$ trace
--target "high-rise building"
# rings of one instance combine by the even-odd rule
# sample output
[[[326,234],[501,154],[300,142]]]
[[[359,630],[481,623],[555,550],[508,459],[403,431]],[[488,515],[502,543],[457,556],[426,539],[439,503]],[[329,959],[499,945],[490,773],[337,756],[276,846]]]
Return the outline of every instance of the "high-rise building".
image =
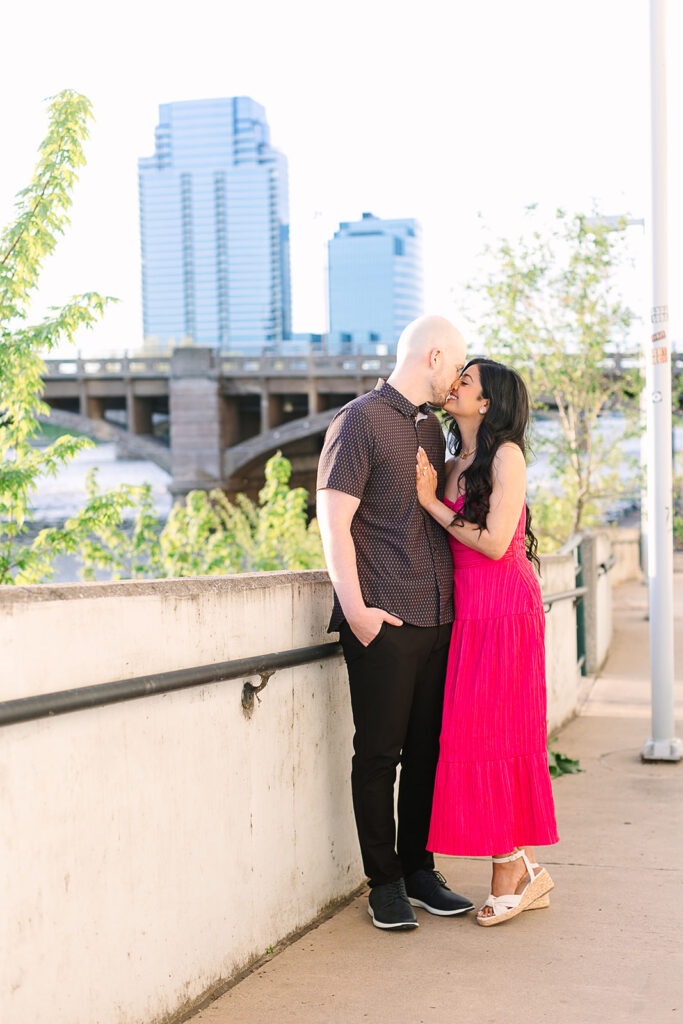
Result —
[[[275,345],[291,331],[290,302],[288,181],[286,157],[271,146],[264,108],[247,96],[161,104],[153,157],[139,159],[139,179],[144,335],[164,343],[190,342],[238,351],[252,351]]]
[[[363,213],[361,221],[343,222],[328,244],[329,268],[330,348],[351,346],[355,349],[368,348],[379,342],[393,352],[402,329],[423,312],[421,228],[415,219],[386,220],[375,217],[370,213]]]

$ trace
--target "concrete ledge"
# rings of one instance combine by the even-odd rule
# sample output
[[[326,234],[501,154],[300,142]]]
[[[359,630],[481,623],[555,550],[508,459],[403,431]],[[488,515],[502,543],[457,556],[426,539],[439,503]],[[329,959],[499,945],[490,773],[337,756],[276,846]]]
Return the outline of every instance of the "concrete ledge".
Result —
[[[22,586],[0,586],[0,606],[22,603],[44,602],[86,599],[99,599],[129,596],[166,596],[191,597],[218,593],[247,591],[292,585],[293,577],[303,577],[302,582],[313,583],[329,583],[327,570],[283,570],[279,571],[193,577],[169,578],[154,580],[124,580],[105,582],[100,581],[60,584],[41,584]]]

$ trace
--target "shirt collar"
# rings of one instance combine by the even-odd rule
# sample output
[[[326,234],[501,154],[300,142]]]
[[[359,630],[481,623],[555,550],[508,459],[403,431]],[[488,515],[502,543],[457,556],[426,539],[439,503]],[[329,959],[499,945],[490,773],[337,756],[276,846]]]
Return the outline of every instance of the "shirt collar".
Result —
[[[427,402],[417,407],[402,394],[390,385],[385,378],[379,377],[375,389],[383,399],[404,415],[414,420],[418,414],[422,414],[421,417],[427,416],[430,410]]]

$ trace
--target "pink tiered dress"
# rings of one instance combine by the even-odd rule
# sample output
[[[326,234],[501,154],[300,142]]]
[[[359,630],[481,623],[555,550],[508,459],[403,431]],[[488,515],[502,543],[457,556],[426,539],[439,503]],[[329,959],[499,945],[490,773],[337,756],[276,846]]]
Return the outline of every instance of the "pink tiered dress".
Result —
[[[454,564],[455,616],[447,669],[443,720],[428,849],[442,854],[479,856],[502,855],[518,847],[554,844],[558,839],[546,749],[545,618],[539,583],[525,553],[525,508],[506,554],[498,561],[470,549],[449,535]],[[462,497],[456,503],[444,502],[455,510],[461,507]]]

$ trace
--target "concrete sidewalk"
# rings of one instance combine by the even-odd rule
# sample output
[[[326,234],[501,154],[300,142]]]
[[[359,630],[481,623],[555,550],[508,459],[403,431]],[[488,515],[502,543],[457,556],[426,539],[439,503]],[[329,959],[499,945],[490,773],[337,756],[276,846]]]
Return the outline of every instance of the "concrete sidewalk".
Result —
[[[683,1019],[683,764],[641,764],[638,751],[650,732],[649,650],[646,585],[632,581],[615,590],[614,639],[605,669],[590,690],[580,716],[563,729],[556,748],[579,759],[586,773],[557,780],[554,785],[561,844],[538,852],[540,862],[548,866],[556,884],[549,909],[530,912],[490,930],[477,926],[472,914],[456,919],[438,918],[417,910],[420,927],[412,932],[386,933],[374,928],[367,913],[367,895],[362,896],[281,952],[193,1018],[194,1024],[496,1024],[551,1021],[555,1024],[608,1024],[631,1021],[659,1024]],[[453,888],[470,896],[478,907],[488,894],[489,863],[474,859],[439,858],[438,866]],[[676,603],[678,735],[683,734],[683,563],[677,562]],[[262,880],[267,899],[268,878]]]

